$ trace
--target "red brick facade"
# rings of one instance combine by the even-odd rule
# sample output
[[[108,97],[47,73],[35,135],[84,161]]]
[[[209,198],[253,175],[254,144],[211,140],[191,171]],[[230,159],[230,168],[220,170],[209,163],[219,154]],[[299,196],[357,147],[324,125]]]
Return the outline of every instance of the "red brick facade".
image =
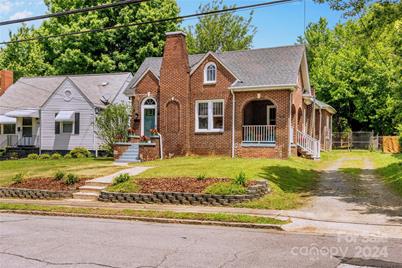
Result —
[[[302,130],[303,120],[302,110],[306,110],[306,123],[308,131],[312,131],[312,105],[306,106],[303,101],[303,82],[300,73],[296,89],[290,87],[280,89],[234,92],[235,104],[234,141],[232,140],[233,112],[233,96],[229,88],[238,79],[224,65],[211,54],[207,55],[196,68],[190,69],[184,34],[180,33],[173,33],[167,35],[159,80],[149,69],[133,88],[133,126],[137,133],[141,134],[141,104],[145,98],[152,97],[157,101],[157,127],[163,138],[163,151],[165,156],[193,154],[208,155],[208,154],[231,155],[233,146],[235,156],[248,157],[285,158],[295,154],[296,150],[291,148],[290,128],[293,127],[294,141],[296,141],[296,129]],[[243,137],[244,114],[246,105],[252,101],[265,100],[270,101],[276,106],[276,141],[274,145],[258,146],[246,146],[242,143]],[[196,102],[201,100],[223,100],[224,119],[222,132],[196,132]],[[206,64],[211,62],[215,63],[217,70],[216,84],[204,84],[204,68]]]
[[[0,96],[4,94],[4,93],[8,88],[9,87],[13,84],[13,73],[12,71],[4,70],[0,70]]]

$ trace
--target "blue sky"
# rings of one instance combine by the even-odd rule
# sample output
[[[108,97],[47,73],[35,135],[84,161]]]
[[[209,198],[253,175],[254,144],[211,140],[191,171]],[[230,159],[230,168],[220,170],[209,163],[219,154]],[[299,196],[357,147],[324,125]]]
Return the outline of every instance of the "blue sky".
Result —
[[[253,24],[257,27],[257,33],[254,39],[253,46],[255,48],[279,46],[293,44],[295,43],[297,36],[302,35],[304,30],[304,1],[300,1],[291,3],[255,9]],[[46,7],[42,0],[0,0],[0,21],[37,15],[46,14]],[[329,9],[328,5],[324,4],[317,4],[310,0],[306,0],[306,24],[313,22],[317,22],[320,17],[327,18],[331,27],[337,23],[343,21],[340,13]],[[199,5],[211,1],[209,0],[177,0],[183,14],[190,14],[196,12]],[[0,41],[7,41],[9,31],[15,31],[19,25],[13,25],[11,26],[4,26],[0,27]],[[263,2],[267,0],[225,0],[225,3],[229,5],[235,4],[239,6]],[[184,25],[191,25],[198,21],[193,19],[184,22]],[[237,14],[248,15],[250,11],[242,11]],[[40,21],[32,23],[36,25],[40,24]]]

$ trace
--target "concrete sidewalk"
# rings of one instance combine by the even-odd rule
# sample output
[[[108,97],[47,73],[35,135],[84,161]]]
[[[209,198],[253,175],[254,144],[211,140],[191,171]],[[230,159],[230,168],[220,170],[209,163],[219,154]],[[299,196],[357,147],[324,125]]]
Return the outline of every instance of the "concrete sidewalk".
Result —
[[[78,201],[73,199],[59,200],[41,200],[19,199],[0,199],[1,203],[28,204],[60,206],[75,207],[96,208],[119,209],[150,210],[161,211],[187,212],[200,213],[224,213],[243,214],[257,216],[273,217],[279,219],[291,219],[292,223],[282,227],[287,231],[301,233],[336,234],[343,234],[367,236],[373,236],[395,238],[402,238],[402,224],[389,224],[378,222],[359,222],[333,221],[321,219],[314,215],[300,211],[295,211],[273,210],[227,207],[194,206],[176,205],[143,204],[121,203],[110,203],[95,201]]]

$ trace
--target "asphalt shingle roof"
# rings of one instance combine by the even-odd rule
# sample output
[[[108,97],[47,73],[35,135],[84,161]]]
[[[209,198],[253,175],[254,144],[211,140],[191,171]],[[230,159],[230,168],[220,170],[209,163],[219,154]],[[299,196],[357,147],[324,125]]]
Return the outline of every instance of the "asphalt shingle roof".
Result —
[[[219,53],[212,53],[240,80],[232,87],[278,86],[281,85],[297,85],[298,72],[305,49],[304,45],[294,45],[281,47],[235,51]],[[145,71],[149,69],[159,78],[162,59],[161,57],[153,57],[151,58],[146,58],[135,75],[131,84],[134,85],[141,78]],[[197,54],[195,55],[189,55],[189,63],[192,71],[206,54]],[[130,94],[129,89],[125,93]]]
[[[112,100],[120,91],[125,83],[132,78],[131,73],[116,73],[104,74],[82,75],[55,76],[41,77],[34,77],[30,78],[26,77],[21,78],[8,88],[4,94],[0,98],[0,114],[3,114],[9,111],[19,109],[37,109],[45,103],[45,102],[50,96],[60,85],[66,78],[70,78],[89,100],[96,106],[104,106],[100,100],[103,96],[107,99]]]

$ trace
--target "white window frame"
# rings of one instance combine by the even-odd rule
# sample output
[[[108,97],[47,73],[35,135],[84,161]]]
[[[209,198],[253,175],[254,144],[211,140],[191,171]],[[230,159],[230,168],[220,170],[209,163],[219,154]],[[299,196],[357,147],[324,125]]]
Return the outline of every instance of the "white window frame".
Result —
[[[17,134],[17,125],[16,123],[14,124],[1,124],[0,127],[0,134],[5,135],[13,135]],[[15,129],[14,133],[4,133],[5,131],[5,125],[14,125],[14,131]]]
[[[64,122],[60,122],[60,134],[70,135],[74,135],[75,134],[74,129],[75,131],[75,122],[73,121],[69,122],[71,121],[62,121]],[[66,123],[67,122],[72,124],[72,131],[70,132],[64,132],[64,123]]]
[[[218,99],[214,100],[197,100],[195,103],[195,132],[198,133],[206,133],[204,132],[211,133],[224,132],[224,118],[225,104],[223,99]],[[208,103],[208,128],[206,129],[199,129],[199,126],[198,105],[202,103]],[[222,103],[222,128],[218,129],[214,129],[213,126],[213,117],[214,119],[213,112],[213,103]]]
[[[147,109],[154,109],[155,111],[155,127],[157,130],[157,117],[158,113],[157,106],[157,102],[155,98],[151,97],[148,97],[144,99],[141,104],[141,136],[144,136],[144,110]],[[150,99],[151,99],[156,103],[153,105],[145,105],[145,102]]]
[[[204,68],[204,84],[216,84],[217,78],[217,67],[215,63],[214,62],[210,62],[206,64]],[[207,75],[208,69],[210,66],[214,66],[215,70],[215,80],[207,80]]]
[[[267,125],[270,125],[270,109],[273,108],[276,110],[276,106],[274,105],[267,105]],[[275,126],[276,124],[276,117],[275,119]]]

